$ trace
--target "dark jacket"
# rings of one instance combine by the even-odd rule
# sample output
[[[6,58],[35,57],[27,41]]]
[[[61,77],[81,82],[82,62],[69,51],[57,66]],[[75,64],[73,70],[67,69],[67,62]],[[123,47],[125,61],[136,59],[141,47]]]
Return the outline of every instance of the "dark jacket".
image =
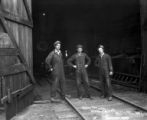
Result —
[[[47,63],[50,70],[52,68],[53,69],[52,73],[54,74],[52,75],[62,76],[60,75],[64,76],[64,68],[63,64],[62,53],[61,53],[58,55],[55,51],[54,49],[52,52],[50,52],[46,59],[46,63]]]
[[[111,58],[108,54],[104,53],[104,56],[103,54],[102,59],[100,55],[98,55],[96,59],[94,64],[95,64],[96,67],[98,67],[99,71],[112,72],[113,72],[113,68]]]
[[[80,55],[77,53],[76,53],[70,57],[67,61],[68,65],[72,66],[75,65],[77,66],[77,69],[85,68],[86,63],[88,66],[91,62],[91,59],[89,57],[86,53],[81,53],[81,55]]]

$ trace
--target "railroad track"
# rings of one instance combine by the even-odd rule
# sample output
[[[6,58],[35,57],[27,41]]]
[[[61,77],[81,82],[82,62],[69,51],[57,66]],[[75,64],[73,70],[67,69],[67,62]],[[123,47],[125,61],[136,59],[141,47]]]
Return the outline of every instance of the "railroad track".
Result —
[[[52,107],[54,110],[56,116],[57,117],[53,119],[57,120],[85,120],[81,118],[83,117],[74,109],[76,108],[72,106],[67,102],[67,98],[64,99],[66,100],[61,102],[63,103],[52,103]]]
[[[99,89],[93,88],[97,86],[98,85],[94,83],[95,86],[93,86],[92,82],[91,85],[90,92],[93,98],[92,100],[88,98],[84,98],[81,100],[80,100],[75,96],[77,93],[75,86],[75,81],[69,81],[66,91],[67,94],[71,94],[72,97],[68,98],[66,97],[58,103],[52,103],[47,99],[51,96],[47,96],[43,98],[45,100],[40,101],[40,104],[38,100],[30,109],[33,112],[28,112],[25,114],[26,118],[28,118],[32,117],[32,120],[34,119],[38,120],[42,119],[43,120],[50,120],[50,118],[53,120],[147,120],[147,116],[146,112],[138,107],[127,104],[123,101],[118,100],[118,98],[115,98],[115,95],[112,101],[108,101],[107,99],[100,98],[100,91],[97,90]],[[49,91],[49,89],[48,85],[44,84],[47,85],[43,88],[41,93],[44,92]],[[37,103],[41,105],[36,105]],[[20,114],[20,118],[22,118],[21,116]],[[19,120],[19,118],[15,120]]]
[[[54,108],[57,118],[57,120],[85,120],[84,116],[80,113],[80,112],[73,104],[68,97],[65,97],[63,98],[64,102],[61,102],[64,104],[58,104],[54,103],[56,104],[52,103],[54,104]],[[58,88],[58,92],[61,96],[61,93],[59,89]],[[51,82],[47,80],[48,83],[51,84]],[[60,105],[62,106],[59,106]]]
[[[147,118],[147,114],[144,112],[147,112],[146,110],[140,107],[128,102],[129,101],[125,101],[120,98],[116,96],[112,96],[114,97],[113,101],[110,101],[110,102],[105,99],[101,99],[98,95],[92,98],[94,99],[91,100],[87,98],[83,98],[82,100],[76,99],[75,98],[73,99],[65,98],[65,100],[72,109],[77,113],[79,117],[78,119],[83,120],[125,120],[123,119],[128,120],[146,120]],[[91,85],[92,88],[91,91],[93,93],[99,92],[100,89],[96,87]]]
[[[114,98],[123,102],[129,105],[133,106],[133,107],[145,112],[147,112],[147,109],[144,108],[137,105],[130,101],[123,99],[120,97],[116,95],[112,95],[113,97]],[[101,91],[100,88],[93,85],[91,85],[91,87],[99,91]]]
[[[100,92],[98,88],[97,89],[94,82],[94,85],[91,84],[90,93],[92,94],[93,98],[92,100],[87,98],[82,98],[84,99],[80,100],[79,99],[74,97],[69,98],[65,97],[62,101],[61,103],[53,103],[51,104],[55,114],[56,114],[56,118],[53,119],[55,120],[145,120],[147,119],[147,115],[145,110],[140,108],[141,107],[134,106],[125,102],[126,101],[121,100],[118,98],[114,96],[112,101],[108,101],[107,99],[103,99],[98,96],[100,96]],[[71,87],[70,85],[67,87],[71,88],[69,89],[69,93],[72,93],[76,95],[76,89],[73,83],[72,84],[70,80]]]

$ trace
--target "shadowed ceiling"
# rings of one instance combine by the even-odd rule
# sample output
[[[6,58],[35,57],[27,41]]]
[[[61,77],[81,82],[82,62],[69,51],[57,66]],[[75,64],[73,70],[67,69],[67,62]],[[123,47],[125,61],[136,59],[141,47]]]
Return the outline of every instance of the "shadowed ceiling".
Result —
[[[111,47],[111,53],[118,51],[123,51],[124,45],[129,51],[130,45],[136,47],[138,43],[140,28],[140,7],[139,0],[33,0],[33,13],[35,34],[34,36],[36,41],[44,40],[51,44],[58,39],[65,43],[64,49],[72,49],[73,52],[75,48],[72,47],[81,42],[85,47],[92,54],[94,53],[89,46],[95,46],[98,41],[107,46],[109,50]]]

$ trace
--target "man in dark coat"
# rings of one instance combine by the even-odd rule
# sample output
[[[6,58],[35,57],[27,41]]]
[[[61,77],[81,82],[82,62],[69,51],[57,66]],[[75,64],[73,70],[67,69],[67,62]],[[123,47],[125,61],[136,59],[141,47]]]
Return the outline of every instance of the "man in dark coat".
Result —
[[[88,98],[91,98],[89,91],[89,82],[86,68],[87,68],[91,61],[87,54],[82,52],[83,50],[83,46],[81,45],[77,45],[77,53],[76,53],[70,57],[67,61],[68,65],[69,65],[76,69],[76,82],[78,95],[79,99],[82,99],[81,88],[82,83],[83,83],[86,94]]]
[[[99,54],[96,59],[95,62],[95,66],[98,67],[99,74],[99,78],[101,83],[101,87],[102,93],[101,97],[103,97],[103,98],[107,96],[108,96],[108,100],[111,101],[112,99],[112,89],[110,75],[113,75],[113,69],[112,65],[111,58],[109,55],[104,52],[104,47],[103,45],[99,45],[98,50]]]
[[[55,49],[49,53],[49,54],[46,59],[46,62],[48,66],[50,71],[51,71],[53,78],[53,79],[51,87],[51,101],[60,101],[57,98],[57,94],[58,84],[61,91],[62,96],[65,97],[64,87],[65,83],[65,78],[64,69],[62,55],[60,48],[61,48],[61,43],[60,41],[56,41],[54,44]]]

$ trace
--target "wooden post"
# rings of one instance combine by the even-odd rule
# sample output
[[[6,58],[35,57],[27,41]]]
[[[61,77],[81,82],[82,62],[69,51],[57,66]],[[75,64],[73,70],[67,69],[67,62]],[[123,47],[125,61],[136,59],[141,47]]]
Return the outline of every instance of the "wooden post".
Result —
[[[142,91],[147,91],[147,85],[146,87],[147,83],[147,1],[145,0],[140,0],[140,12],[141,28],[141,33],[142,49],[142,58],[141,67],[141,71],[140,69],[141,73],[139,74],[141,74],[141,78],[139,86],[139,90]]]

